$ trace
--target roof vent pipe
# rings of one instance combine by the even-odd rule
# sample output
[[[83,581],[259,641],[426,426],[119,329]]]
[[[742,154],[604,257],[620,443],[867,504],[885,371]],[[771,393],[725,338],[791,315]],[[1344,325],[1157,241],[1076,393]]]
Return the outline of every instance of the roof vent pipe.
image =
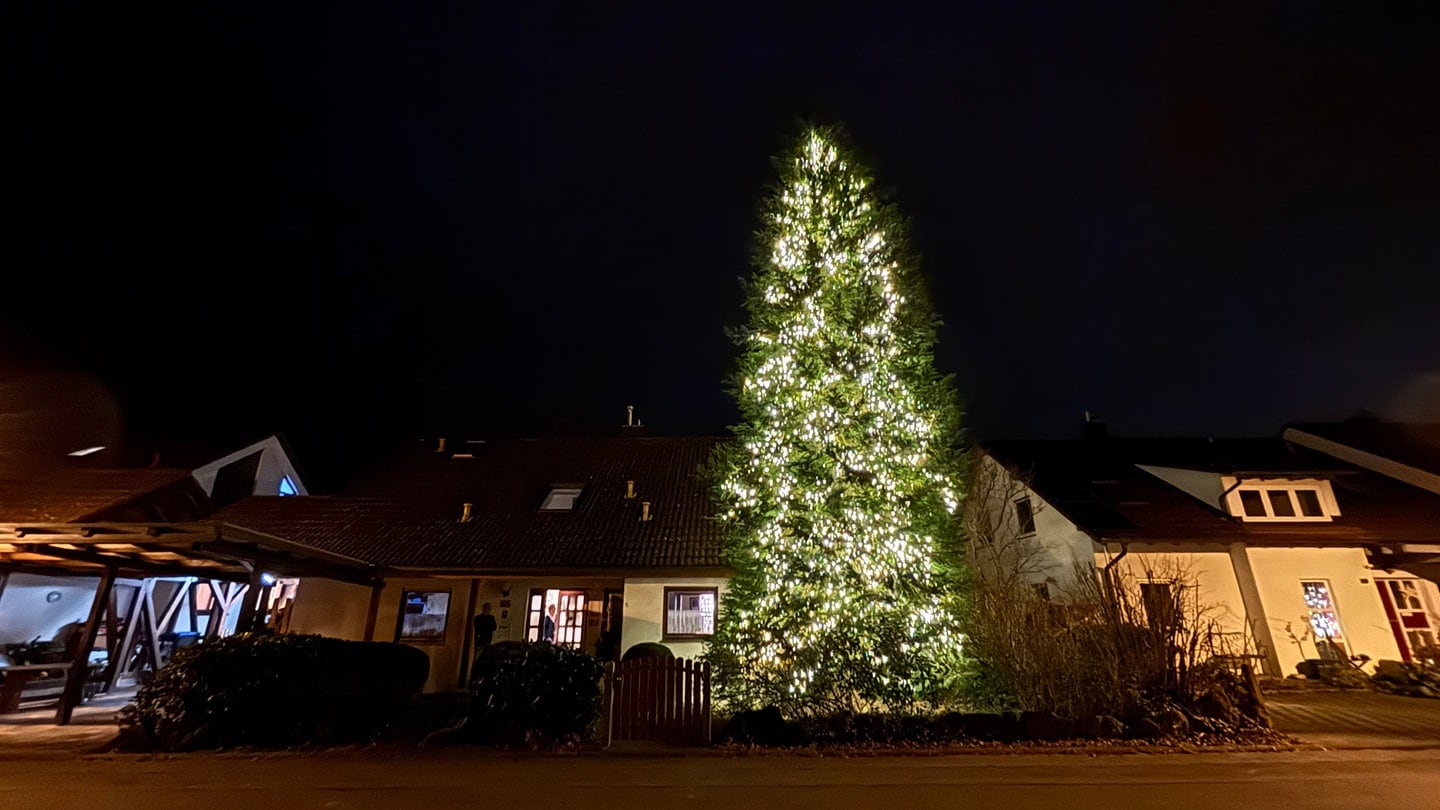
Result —
[[[446,439],[442,437],[438,439],[438,445],[436,451],[438,453],[444,453],[446,450]]]
[[[626,480],[626,486],[625,499],[633,499],[636,497],[635,486],[635,482],[632,480]]]
[[[462,503],[462,515],[459,522],[469,522],[472,518],[473,503],[469,502]]]
[[[627,405],[627,417],[626,426],[629,427],[634,425],[634,405]]]
[[[651,502],[645,501],[647,502],[642,502],[641,519],[642,522],[649,522],[651,518],[650,510],[651,506]]]

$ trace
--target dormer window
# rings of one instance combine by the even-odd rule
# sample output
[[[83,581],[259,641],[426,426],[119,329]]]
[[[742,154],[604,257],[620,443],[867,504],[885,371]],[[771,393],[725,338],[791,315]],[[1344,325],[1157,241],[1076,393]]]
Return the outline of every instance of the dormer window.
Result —
[[[572,511],[575,503],[581,493],[582,488],[577,486],[558,486],[552,488],[543,501],[540,507],[541,511]]]
[[[1247,522],[1328,522],[1341,513],[1328,480],[1241,480],[1227,498],[1231,514]]]

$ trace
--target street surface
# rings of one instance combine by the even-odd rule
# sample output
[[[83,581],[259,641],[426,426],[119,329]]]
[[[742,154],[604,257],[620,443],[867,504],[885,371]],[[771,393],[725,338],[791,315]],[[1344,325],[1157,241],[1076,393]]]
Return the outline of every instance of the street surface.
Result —
[[[1413,749],[1207,754],[983,754],[937,757],[820,758],[813,755],[727,757],[704,753],[685,756],[519,756],[464,749],[405,756],[352,753],[139,757],[131,755],[45,756],[0,760],[0,808],[187,808],[343,808],[516,807],[651,810],[684,806],[734,808],[886,808],[890,810],[941,808],[1164,808],[1171,810],[1254,807],[1357,808],[1435,807],[1440,791],[1440,750]]]

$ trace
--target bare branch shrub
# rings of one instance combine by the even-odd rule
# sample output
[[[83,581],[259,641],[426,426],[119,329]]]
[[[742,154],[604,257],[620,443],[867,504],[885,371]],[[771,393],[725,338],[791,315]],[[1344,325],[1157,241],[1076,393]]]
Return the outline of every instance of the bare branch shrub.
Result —
[[[1055,563],[1033,535],[1014,531],[1008,510],[1017,493],[1027,491],[1022,482],[987,459],[975,464],[967,519],[975,572],[966,642],[967,656],[975,663],[971,694],[978,708],[1048,712],[1070,720],[1101,715],[1131,717],[1144,714],[1147,706],[1162,698],[1187,704],[1213,689],[1217,677],[1210,662],[1217,656],[1237,656],[1254,650],[1248,633],[1224,633],[1213,606],[1205,603],[1195,571],[1181,558],[1166,556],[1153,560],[1142,554],[1130,558],[1133,565],[1097,570],[1092,560],[1076,562],[1072,575],[1060,587],[1038,588],[1041,575]]]

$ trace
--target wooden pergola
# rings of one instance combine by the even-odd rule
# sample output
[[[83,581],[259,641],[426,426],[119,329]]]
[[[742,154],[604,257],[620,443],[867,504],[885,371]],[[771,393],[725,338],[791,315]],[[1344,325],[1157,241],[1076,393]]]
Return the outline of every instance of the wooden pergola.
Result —
[[[240,600],[237,630],[251,629],[269,597],[268,577],[320,577],[377,588],[383,585],[382,571],[364,561],[215,521],[179,523],[128,523],[100,522],[0,524],[0,571],[99,578],[99,583],[82,632],[81,651],[93,648],[117,579],[188,578],[210,583],[226,612]],[[55,721],[66,725],[83,694],[88,666],[70,666]],[[179,593],[165,606],[148,605],[152,640],[164,618],[178,608]]]

